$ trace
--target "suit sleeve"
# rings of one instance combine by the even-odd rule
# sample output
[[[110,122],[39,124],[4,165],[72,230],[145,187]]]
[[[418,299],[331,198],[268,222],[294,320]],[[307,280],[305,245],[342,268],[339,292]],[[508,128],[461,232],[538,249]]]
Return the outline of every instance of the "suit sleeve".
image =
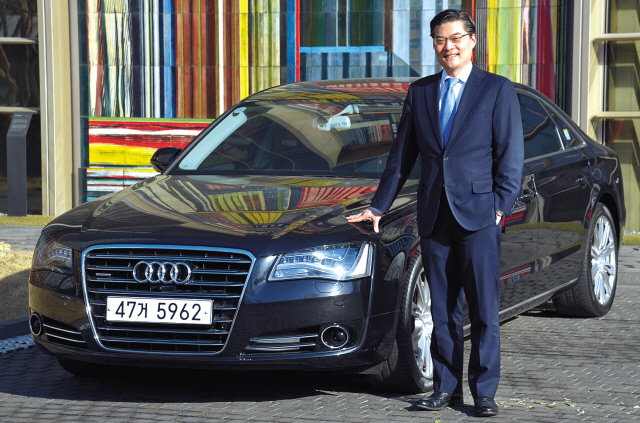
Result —
[[[524,140],[522,123],[518,98],[512,83],[505,79],[499,91],[493,113],[493,163],[494,185],[494,208],[501,211],[510,216],[512,208],[520,192],[524,158]]]
[[[398,133],[393,143],[387,160],[386,167],[382,175],[375,195],[372,201],[371,206],[385,213],[388,212],[393,202],[409,176],[416,162],[419,152],[417,144],[412,106],[413,102],[413,84],[409,88],[403,108],[401,119],[398,126]]]

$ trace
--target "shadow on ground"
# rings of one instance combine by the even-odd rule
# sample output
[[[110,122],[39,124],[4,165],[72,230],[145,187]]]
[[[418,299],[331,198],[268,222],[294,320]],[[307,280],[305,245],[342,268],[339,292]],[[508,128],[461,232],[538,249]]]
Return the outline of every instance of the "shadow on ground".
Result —
[[[565,318],[570,319],[573,317],[566,316],[561,314],[557,312],[552,302],[553,301],[549,301],[539,305],[532,309],[525,312],[521,313],[521,315],[526,316],[536,317],[557,318]]]
[[[356,392],[378,394],[368,384],[364,376],[326,372],[284,371],[220,371],[183,369],[132,369],[123,375],[97,379],[76,377],[63,370],[54,358],[44,354],[36,349],[15,353],[22,357],[14,367],[10,356],[0,358],[0,395],[5,394],[52,399],[59,399],[76,401],[166,403],[204,403],[242,401],[259,402],[301,398],[320,395],[332,396],[337,392]],[[24,359],[27,353],[31,357]]]

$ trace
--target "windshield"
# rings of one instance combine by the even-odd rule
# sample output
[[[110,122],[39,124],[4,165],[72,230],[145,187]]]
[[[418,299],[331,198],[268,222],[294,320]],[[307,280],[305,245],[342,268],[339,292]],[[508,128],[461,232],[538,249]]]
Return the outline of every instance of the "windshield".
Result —
[[[402,110],[402,103],[397,101],[377,104],[321,103],[305,101],[264,101],[239,106],[213,127],[195,146],[191,146],[172,174],[227,174],[250,175],[305,175],[351,177],[379,178],[384,170],[388,153],[396,133]],[[410,178],[419,178],[419,165]]]

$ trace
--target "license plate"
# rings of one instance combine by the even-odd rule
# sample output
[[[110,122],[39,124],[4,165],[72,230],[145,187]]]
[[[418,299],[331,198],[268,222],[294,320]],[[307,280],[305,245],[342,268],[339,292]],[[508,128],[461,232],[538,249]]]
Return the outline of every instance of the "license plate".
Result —
[[[193,324],[210,325],[212,322],[212,300],[206,300],[158,299],[152,298],[114,297],[107,297],[107,304],[106,321],[112,322],[168,323],[175,324]]]

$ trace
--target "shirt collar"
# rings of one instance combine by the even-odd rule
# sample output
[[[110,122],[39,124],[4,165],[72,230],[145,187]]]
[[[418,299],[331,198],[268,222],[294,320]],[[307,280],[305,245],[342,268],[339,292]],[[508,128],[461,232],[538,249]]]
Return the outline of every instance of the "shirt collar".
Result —
[[[457,77],[458,78],[459,78],[462,83],[466,83],[469,77],[473,67],[473,63],[469,63],[460,73]],[[450,77],[447,72],[443,68],[440,84],[444,82]]]

